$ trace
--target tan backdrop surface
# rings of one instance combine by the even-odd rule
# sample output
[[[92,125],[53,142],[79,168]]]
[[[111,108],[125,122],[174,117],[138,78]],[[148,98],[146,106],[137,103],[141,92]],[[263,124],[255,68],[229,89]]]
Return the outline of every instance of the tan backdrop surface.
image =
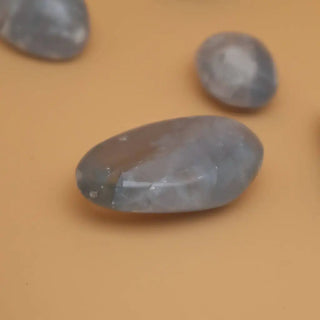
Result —
[[[0,43],[0,150],[0,319],[5,320],[89,320],[164,320],[271,320],[319,320],[320,262],[320,84],[319,80],[320,66],[320,1],[276,0],[93,0],[88,2],[92,20],[91,42],[82,56],[70,63],[50,63],[23,56],[4,44]],[[215,211],[182,215],[151,216],[115,213],[92,206],[77,191],[74,175],[75,166],[86,151],[97,143],[115,134],[139,125],[168,118],[200,114],[225,115],[240,120],[256,132],[265,145],[265,159],[261,173],[244,195],[232,205]],[[204,94],[198,83],[193,64],[194,52],[203,39],[213,33],[232,30],[246,32],[261,38],[275,56],[280,76],[280,88],[271,104],[261,112],[253,114],[239,114],[222,108]]]

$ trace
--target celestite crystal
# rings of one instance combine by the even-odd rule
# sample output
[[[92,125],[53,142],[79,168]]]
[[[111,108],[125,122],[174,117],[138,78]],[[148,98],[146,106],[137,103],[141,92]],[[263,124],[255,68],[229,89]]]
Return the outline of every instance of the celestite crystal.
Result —
[[[196,60],[197,68],[200,79],[207,92],[215,98],[226,104],[234,107],[247,108],[258,108],[265,105],[273,96],[277,87],[277,75],[276,68],[271,55],[264,45],[257,39],[251,36],[245,34],[232,32],[225,32],[210,37],[201,45],[197,53]]]
[[[111,208],[119,211],[156,213],[198,211],[222,206],[237,198],[248,186],[254,178],[259,170],[263,157],[263,146],[253,132],[244,125],[234,120],[222,117],[208,116],[197,116],[163,121],[147,125],[131,130],[102,142],[90,150],[79,163],[76,172],[77,184],[83,195],[93,202],[101,206]]]
[[[89,34],[89,19],[87,9],[83,0],[0,0],[0,34],[2,38],[17,48],[32,55],[43,58],[57,60],[62,60],[69,59],[79,54],[83,49],[87,41]]]

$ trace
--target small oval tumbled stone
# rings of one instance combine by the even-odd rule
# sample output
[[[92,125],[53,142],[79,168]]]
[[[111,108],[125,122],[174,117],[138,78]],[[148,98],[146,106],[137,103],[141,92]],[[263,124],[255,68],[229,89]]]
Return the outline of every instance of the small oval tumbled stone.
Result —
[[[277,75],[276,68],[270,53],[259,40],[251,36],[245,34],[232,32],[226,32],[209,37],[200,47],[196,56],[196,63],[199,76],[202,84],[207,92],[222,103],[235,107],[246,108],[258,108],[264,106],[272,97],[275,94],[277,86]]]
[[[83,0],[0,0],[0,33],[2,38],[17,48],[34,56],[47,59],[60,60],[69,59],[79,54],[83,49],[87,41],[89,34],[89,19],[87,9]]]
[[[163,121],[143,126],[124,133],[109,139],[92,148],[81,160],[76,171],[76,176],[78,187],[84,196],[98,205],[120,211],[131,212],[158,213],[168,213],[194,211],[198,211],[222,206],[234,200],[247,188],[258,172],[263,158],[263,146],[253,132],[244,125],[234,120],[222,117],[208,116],[197,116]]]

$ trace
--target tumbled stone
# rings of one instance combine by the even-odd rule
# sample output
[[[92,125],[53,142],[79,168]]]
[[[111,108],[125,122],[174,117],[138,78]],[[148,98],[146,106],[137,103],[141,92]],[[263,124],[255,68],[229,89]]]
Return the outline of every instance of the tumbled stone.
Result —
[[[32,55],[43,58],[57,60],[69,59],[79,54],[83,49],[87,41],[89,34],[89,19],[87,9],[83,0],[0,0],[0,33],[2,38],[17,48]]]
[[[198,211],[222,206],[237,198],[248,186],[256,175],[262,162],[263,154],[263,147],[258,138],[244,125],[234,120],[222,117],[206,116],[197,116],[163,121],[143,126],[113,137],[99,144],[90,150],[79,163],[76,172],[77,183],[80,190],[85,197],[99,205],[121,211],[156,213]]]
[[[264,106],[272,97],[275,94],[277,86],[277,75],[276,68],[271,55],[263,44],[257,39],[248,35],[234,32],[228,32],[215,35],[209,38],[202,44],[197,53],[196,60],[197,68],[200,79],[206,91],[212,96],[223,103],[234,107],[247,108],[258,108]]]

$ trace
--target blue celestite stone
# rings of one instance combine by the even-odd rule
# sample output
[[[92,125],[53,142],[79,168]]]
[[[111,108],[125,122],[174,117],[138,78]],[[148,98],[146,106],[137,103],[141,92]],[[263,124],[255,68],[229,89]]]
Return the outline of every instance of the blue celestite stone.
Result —
[[[259,40],[251,36],[245,34],[232,32],[226,32],[211,36],[200,47],[196,56],[196,63],[199,77],[203,86],[208,93],[215,98],[223,103],[234,107],[255,109],[263,106],[272,98],[276,91],[277,87],[277,74],[275,65],[270,53]]]
[[[83,195],[93,202],[101,206],[121,211],[155,213],[196,211],[219,207],[229,203],[241,195],[255,177],[261,165],[263,157],[263,147],[256,135],[244,125],[234,120],[222,117],[208,116],[197,116],[163,121],[147,125],[131,130],[102,142],[90,150],[81,160],[76,171],[76,177],[78,186]]]
[[[89,18],[86,6],[83,0],[0,0],[0,34],[2,38],[15,47],[23,51],[35,56],[48,59],[59,60],[69,59],[79,54],[83,49],[87,42],[89,35]]]

